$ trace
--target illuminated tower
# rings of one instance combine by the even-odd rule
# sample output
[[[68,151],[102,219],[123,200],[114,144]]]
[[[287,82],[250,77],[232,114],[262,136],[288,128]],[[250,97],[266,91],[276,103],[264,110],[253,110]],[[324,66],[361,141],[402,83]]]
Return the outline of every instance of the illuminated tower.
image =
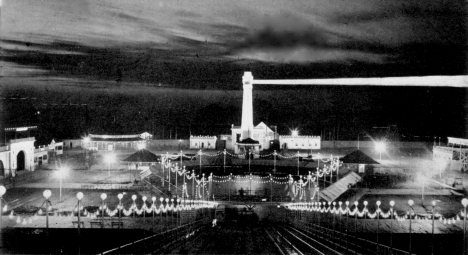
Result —
[[[244,75],[242,79],[243,83],[243,102],[242,111],[241,134],[241,140],[248,138],[251,138],[253,129],[254,128],[253,123],[253,118],[252,87],[253,77],[251,72],[244,72]]]

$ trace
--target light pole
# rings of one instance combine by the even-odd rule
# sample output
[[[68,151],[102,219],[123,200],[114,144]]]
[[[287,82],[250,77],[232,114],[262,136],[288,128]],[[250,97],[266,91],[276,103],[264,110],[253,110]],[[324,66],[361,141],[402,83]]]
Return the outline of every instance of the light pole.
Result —
[[[364,219],[365,221],[367,217],[367,206],[368,202],[366,201],[363,202],[364,206],[363,213],[364,211]],[[363,225],[362,229],[365,231],[365,227],[366,225],[364,220]]]
[[[333,222],[332,226],[333,228],[333,232],[336,233],[335,226],[335,217],[336,213],[333,213]],[[335,201],[331,204],[333,205],[333,209],[336,209],[335,204],[336,206],[336,202]],[[336,247],[336,243],[335,241],[335,245]],[[335,236],[334,240],[336,238]]]
[[[119,201],[118,212],[119,210],[119,228],[122,228],[122,223],[121,212],[123,208],[122,207],[122,203],[121,201],[123,197],[123,194],[121,193],[119,193],[117,197],[118,197]]]
[[[155,203],[156,199],[156,198],[154,195],[152,198],[152,208],[151,206],[152,210],[152,219],[153,227],[154,227],[155,222],[155,218],[154,216],[156,215],[154,215],[156,207]]]
[[[3,213],[2,206],[2,202],[3,196],[6,192],[6,188],[2,185],[0,185],[0,249],[3,245],[2,230],[2,217]]]
[[[165,198],[161,197],[160,197],[159,201],[160,199],[160,205],[161,213],[162,215],[163,203],[164,199]],[[163,225],[161,223],[161,217],[159,222],[161,226],[160,228],[160,232],[162,232]]]
[[[412,205],[413,207],[414,201],[409,199],[408,204],[410,206],[409,217],[409,247],[409,251],[410,255],[412,251],[412,233],[412,218],[413,210]]]
[[[432,201],[432,247],[431,254],[433,255],[434,253],[434,245],[435,247],[434,238],[434,223],[435,225],[434,219],[434,215],[435,211],[436,201]]]
[[[110,153],[106,155],[106,160],[108,164],[108,176],[110,176],[110,172],[111,164],[115,161],[115,157],[114,154]]]
[[[248,161],[249,171],[249,175],[251,171],[251,166],[250,162],[251,158],[250,160],[251,154],[251,152],[249,148],[247,152],[248,157]]]
[[[49,198],[51,195],[51,191],[49,190],[45,190],[43,193],[43,195],[46,200],[43,204],[43,206],[45,202],[46,206],[46,225],[47,243],[50,251],[49,234],[49,207],[51,207],[51,202],[50,204]]]
[[[376,237],[377,243],[377,253],[379,253],[380,247],[379,238],[379,234],[380,228],[379,230],[380,224],[380,206],[381,202],[379,201],[376,202],[377,208],[376,212],[377,214],[377,239]]]
[[[68,170],[68,169],[64,168],[66,167],[62,167],[57,171],[57,175],[59,178],[60,183],[59,194],[59,202],[62,202],[62,182],[63,178]]]
[[[199,161],[200,168],[199,166],[200,170],[199,174],[201,174],[202,170],[202,150],[199,151],[200,163]]]
[[[223,163],[224,161],[224,175],[226,172],[226,152],[227,154],[226,149],[224,149],[223,153],[224,159]]]
[[[382,141],[378,142],[376,142],[375,145],[376,150],[378,151],[380,156],[380,160],[382,159],[381,154],[382,156],[382,153],[385,149],[385,143]]]
[[[467,211],[468,199],[464,198],[461,202],[464,208],[464,216],[463,233],[463,255],[467,254],[466,253],[466,225]]]
[[[77,195],[78,203],[77,201],[78,208],[77,208],[78,226],[78,254],[80,254],[81,247],[80,244],[80,227],[81,223],[80,218],[81,211],[80,210],[80,202],[83,197],[84,196],[82,192],[78,192]]]
[[[390,202],[390,207],[391,205],[390,211],[391,215],[389,216],[391,216],[390,227],[390,245],[391,253],[393,253],[393,225],[392,227],[394,213],[393,211],[393,207],[395,203],[393,200],[391,201]]]
[[[232,173],[230,173],[228,181],[229,181],[229,188],[228,199],[230,203],[231,188],[232,183],[231,185],[232,179]]]
[[[143,206],[142,207],[143,211],[141,212],[143,212],[143,216],[144,220],[143,221],[145,226],[146,224],[146,216],[145,218],[146,210],[146,203],[147,197],[145,196],[142,197],[143,202]]]
[[[358,211],[359,213],[358,208],[358,201],[356,201],[354,202],[355,208],[355,223],[354,221],[355,225],[354,223],[355,227],[354,229],[355,235],[355,246],[357,243],[357,221]],[[356,250],[355,248],[355,254],[356,252],[357,248]]]
[[[297,153],[297,164],[298,162],[297,169],[297,174],[299,177],[299,165],[300,163],[299,164],[300,160],[299,150]]]
[[[106,193],[102,193],[101,196],[102,201],[101,212],[101,228],[104,228],[104,214],[105,202],[104,202],[107,197],[107,194]]]
[[[349,224],[349,201],[347,201],[345,202],[346,206],[346,226],[345,230],[346,236],[346,248],[348,252],[348,237],[349,233],[348,235],[349,230],[348,232]]]
[[[276,159],[277,153],[275,149],[273,154],[274,156],[274,173],[276,173]]]
[[[134,221],[132,225],[132,226],[135,225],[135,217],[136,205],[135,201],[137,197],[136,195],[132,195],[133,204],[132,205],[133,217],[133,221]]]
[[[169,199],[167,198],[165,199],[166,205],[166,209],[165,222],[166,230],[168,225],[167,222],[167,218],[168,214],[169,206],[168,207]]]

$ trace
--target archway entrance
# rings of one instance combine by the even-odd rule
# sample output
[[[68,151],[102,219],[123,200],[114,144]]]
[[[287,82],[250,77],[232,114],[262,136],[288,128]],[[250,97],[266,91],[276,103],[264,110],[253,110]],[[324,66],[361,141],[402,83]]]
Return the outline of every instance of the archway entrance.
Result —
[[[5,176],[4,167],[4,165],[2,161],[0,159],[0,176]]]
[[[17,169],[15,170],[20,171],[25,169],[25,153],[22,151],[20,151],[17,156]]]

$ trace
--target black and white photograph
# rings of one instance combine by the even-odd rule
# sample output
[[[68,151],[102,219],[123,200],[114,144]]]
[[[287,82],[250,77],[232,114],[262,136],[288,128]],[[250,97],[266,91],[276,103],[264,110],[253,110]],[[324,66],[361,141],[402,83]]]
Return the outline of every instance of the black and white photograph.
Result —
[[[468,0],[350,0],[0,0],[0,254],[362,254],[409,255],[468,254],[467,208],[468,204]]]

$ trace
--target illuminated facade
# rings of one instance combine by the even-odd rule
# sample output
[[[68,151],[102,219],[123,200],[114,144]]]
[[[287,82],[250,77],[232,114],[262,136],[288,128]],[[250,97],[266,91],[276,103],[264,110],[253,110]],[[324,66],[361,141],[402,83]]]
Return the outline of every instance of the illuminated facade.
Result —
[[[215,149],[216,147],[216,143],[217,137],[215,136],[190,136],[190,149]]]
[[[292,135],[286,136],[280,135],[279,138],[280,145],[282,149],[298,149],[305,150],[320,149],[321,147],[321,141],[320,136],[302,136],[298,135],[294,136]]]
[[[83,148],[88,150],[103,151],[129,150],[138,150],[141,144],[146,144],[146,141],[152,137],[146,132],[141,134],[125,135],[104,135],[90,134],[85,138],[82,141]]]

